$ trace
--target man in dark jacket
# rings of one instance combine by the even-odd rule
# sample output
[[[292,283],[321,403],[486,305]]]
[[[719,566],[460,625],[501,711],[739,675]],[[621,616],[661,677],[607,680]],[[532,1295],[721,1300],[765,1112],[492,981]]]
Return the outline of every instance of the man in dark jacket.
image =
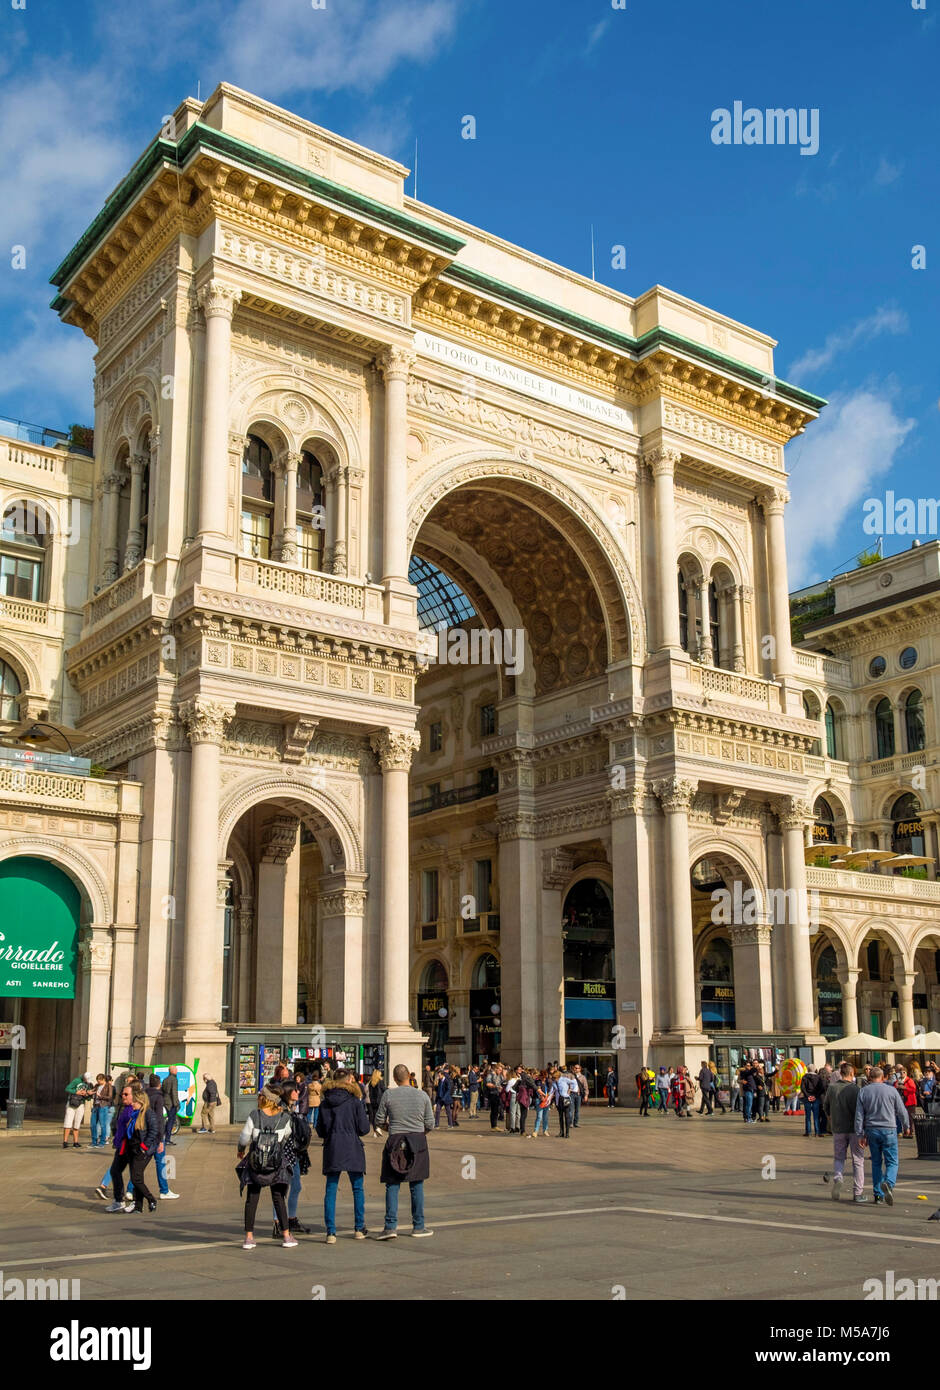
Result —
[[[698,1110],[699,1114],[713,1115],[714,1078],[707,1063],[703,1061],[697,1076],[701,1094],[700,1104]]]
[[[805,1136],[809,1136],[811,1132],[811,1124],[816,1137],[820,1137],[819,1116],[820,1093],[822,1088],[819,1076],[813,1068],[809,1068],[800,1083],[800,1091],[803,1102],[805,1117]]]
[[[449,1128],[454,1128],[453,1098],[453,1091],[451,1077],[445,1069],[438,1076],[435,1087],[435,1107],[434,1111],[435,1123],[435,1128],[439,1127],[441,1109],[444,1108]]]
[[[150,1108],[156,1116],[158,1123],[158,1140],[154,1153],[160,1199],[176,1199],[180,1195],[171,1191],[168,1182],[165,1149],[166,1136],[165,1131],[166,1118],[165,1114],[162,1087],[158,1077],[153,1073],[149,1078],[146,1094]],[[128,1187],[129,1194],[133,1184]]]
[[[179,1110],[179,1101],[177,1075],[177,1066],[170,1066],[167,1077],[163,1080],[161,1088],[163,1099],[166,1119],[165,1124],[165,1144],[176,1146],[172,1138],[173,1127]]]
[[[206,1075],[204,1079],[205,1087],[202,1094],[201,1127],[199,1133],[215,1134],[214,1121],[214,1110],[220,1103],[220,1097],[217,1085],[214,1079]]]
[[[359,1085],[352,1076],[342,1070],[337,1070],[331,1080],[324,1082],[316,1127],[317,1135],[324,1140],[322,1170],[327,1179],[324,1202],[324,1214],[327,1244],[336,1244],[336,1228],[335,1215],[337,1190],[341,1173],[345,1170],[349,1175],[354,1199],[355,1239],[366,1238],[364,1199],[365,1150],[361,1141],[371,1128]]]
[[[388,1128],[389,1135],[383,1151],[381,1181],[386,1187],[385,1230],[376,1238],[385,1240],[397,1238],[399,1191],[400,1183],[407,1181],[410,1186],[413,1229],[411,1233],[413,1237],[428,1237],[434,1234],[425,1225],[423,1185],[429,1174],[429,1156],[426,1134],[434,1128],[434,1115],[427,1094],[409,1085],[408,1067],[400,1063],[393,1070],[394,1088],[386,1090],[381,1100],[375,1119],[376,1129]]]
[[[844,1061],[839,1068],[839,1079],[830,1082],[823,1097],[822,1106],[828,1119],[833,1138],[834,1159],[832,1173],[824,1174],[824,1182],[832,1182],[831,1195],[834,1201],[840,1199],[843,1187],[846,1152],[850,1150],[853,1167],[854,1203],[868,1202],[864,1192],[864,1149],[855,1131],[855,1118],[860,1088],[856,1085],[854,1065]]]

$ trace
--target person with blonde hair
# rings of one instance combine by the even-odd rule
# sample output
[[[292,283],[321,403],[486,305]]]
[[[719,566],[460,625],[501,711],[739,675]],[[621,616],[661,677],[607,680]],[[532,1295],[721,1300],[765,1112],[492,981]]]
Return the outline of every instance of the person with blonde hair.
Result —
[[[159,1140],[159,1120],[149,1103],[147,1095],[139,1081],[129,1081],[121,1090],[121,1106],[112,1122],[113,1142],[116,1154],[111,1170],[114,1200],[105,1209],[110,1212],[135,1210],[141,1213],[145,1199],[150,1213],[156,1209],[156,1200],[146,1185],[144,1174],[146,1166],[154,1156]],[[125,1202],[123,1173],[129,1167],[133,1186],[133,1203]]]

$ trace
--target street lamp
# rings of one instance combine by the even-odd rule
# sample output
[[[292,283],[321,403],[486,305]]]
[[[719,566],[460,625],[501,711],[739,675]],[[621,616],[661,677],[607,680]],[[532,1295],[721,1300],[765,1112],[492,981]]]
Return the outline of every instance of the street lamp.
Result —
[[[50,724],[39,721],[33,723],[29,729],[18,735],[15,741],[29,745],[40,745],[50,742],[51,736],[43,731],[43,729],[50,729],[65,741],[69,754],[74,756],[74,751],[66,734],[60,729]]]

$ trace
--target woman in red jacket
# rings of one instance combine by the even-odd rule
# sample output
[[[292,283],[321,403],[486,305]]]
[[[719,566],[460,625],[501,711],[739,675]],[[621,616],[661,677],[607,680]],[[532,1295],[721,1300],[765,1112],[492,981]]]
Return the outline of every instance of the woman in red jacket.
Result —
[[[913,1123],[914,1111],[918,1103],[917,1087],[915,1081],[908,1073],[906,1069],[902,1067],[897,1085],[907,1112],[907,1127],[903,1137],[911,1137],[913,1133]]]

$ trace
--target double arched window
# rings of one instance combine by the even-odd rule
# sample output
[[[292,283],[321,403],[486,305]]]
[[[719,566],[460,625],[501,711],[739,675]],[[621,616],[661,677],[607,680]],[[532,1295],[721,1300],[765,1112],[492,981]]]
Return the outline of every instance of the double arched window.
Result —
[[[874,712],[876,758],[881,759],[893,757],[895,753],[895,740],[893,708],[889,699],[885,697],[880,700],[876,706]]]
[[[925,713],[922,693],[915,689],[907,697],[904,707],[905,732],[907,751],[912,752],[923,751],[926,745]]]
[[[294,563],[305,569],[323,571],[325,562],[325,531],[324,480],[328,465],[325,451],[322,457],[309,448],[302,451],[295,470],[290,466],[296,456],[290,455],[287,467],[277,468],[271,446],[259,435],[250,433],[246,439],[242,462],[242,491],[240,545],[242,552],[260,559]]]
[[[48,523],[44,512],[32,502],[18,500],[6,506],[0,524],[0,596],[41,603],[45,597],[45,566]]]
[[[273,459],[271,448],[259,436],[248,434],[242,460],[242,498],[240,539],[242,552],[255,558],[271,559],[274,490]]]
[[[304,449],[298,469],[296,501],[298,552],[298,561],[302,568],[319,571],[323,570],[325,531],[323,498],[324,466],[314,453]]]
[[[15,672],[7,663],[0,659],[0,720],[7,721],[16,721],[19,717],[18,699],[21,692],[21,686]]]

